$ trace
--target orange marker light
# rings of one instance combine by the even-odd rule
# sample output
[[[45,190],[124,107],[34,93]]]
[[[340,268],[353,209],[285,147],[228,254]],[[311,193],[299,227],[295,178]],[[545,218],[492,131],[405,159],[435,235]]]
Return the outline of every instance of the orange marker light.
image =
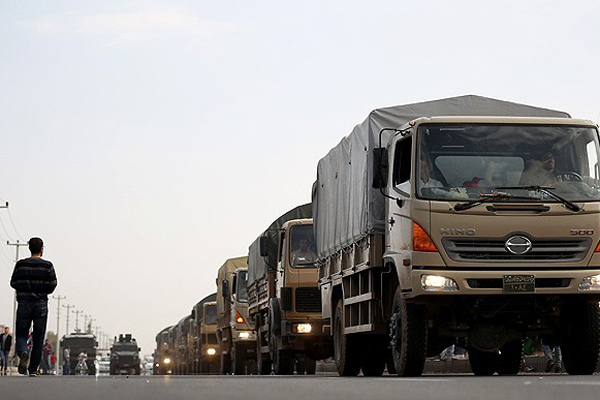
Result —
[[[595,249],[595,252],[600,252],[600,243],[599,241]]]
[[[236,323],[241,324],[243,324],[245,321],[243,317],[239,314],[240,313],[236,311]]]
[[[416,251],[437,252],[438,251],[435,245],[430,237],[420,225],[413,221],[413,250]]]

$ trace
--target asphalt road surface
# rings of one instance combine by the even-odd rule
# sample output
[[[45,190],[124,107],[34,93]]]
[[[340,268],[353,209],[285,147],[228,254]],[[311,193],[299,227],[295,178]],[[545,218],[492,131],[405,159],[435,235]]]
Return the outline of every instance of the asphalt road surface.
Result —
[[[194,399],[302,400],[337,399],[343,400],[362,399],[475,399],[480,400],[545,399],[596,399],[600,390],[600,376],[536,375],[525,375],[513,377],[475,377],[471,375],[439,376],[429,375],[416,378],[401,378],[390,376],[376,378],[356,377],[352,378],[318,375],[312,376],[140,376],[131,377],[43,376],[35,378],[23,376],[0,376],[0,391],[2,399],[54,400],[53,399]]]

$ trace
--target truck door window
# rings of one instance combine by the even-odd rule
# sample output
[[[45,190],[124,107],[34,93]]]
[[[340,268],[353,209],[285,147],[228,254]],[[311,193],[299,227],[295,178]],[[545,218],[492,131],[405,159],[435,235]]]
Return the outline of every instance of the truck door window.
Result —
[[[410,180],[411,166],[412,137],[398,141],[395,148],[394,155],[394,160],[393,183],[397,186]]]
[[[239,271],[237,275],[237,291],[236,289],[237,296],[236,300],[239,302],[247,302],[248,300],[247,287],[248,275],[247,271]]]
[[[285,233],[282,232],[279,237],[279,248],[278,261],[280,262],[284,259],[285,249],[286,240],[285,239]]]
[[[315,267],[315,263],[317,259],[315,248],[313,226],[312,224],[308,225],[295,225],[290,230],[290,249],[291,249],[289,262],[292,267],[310,268]]]
[[[204,324],[207,325],[216,325],[217,321],[217,314],[216,305],[214,304],[204,305]]]

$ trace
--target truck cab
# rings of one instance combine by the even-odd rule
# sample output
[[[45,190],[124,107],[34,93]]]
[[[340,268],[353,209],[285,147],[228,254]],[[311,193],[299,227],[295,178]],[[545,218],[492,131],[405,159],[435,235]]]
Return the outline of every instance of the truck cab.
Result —
[[[217,306],[216,301],[203,301],[196,305],[192,312],[192,316],[195,322],[195,329],[196,335],[194,348],[196,352],[197,365],[195,365],[195,373],[218,373],[220,369],[220,361],[221,353],[217,338]],[[216,295],[212,295],[211,298],[216,298]]]
[[[248,316],[248,305],[247,282],[248,278],[247,261],[248,257],[244,256],[230,259],[219,269],[217,279],[217,337],[221,352],[221,374],[234,373],[240,375],[252,372],[255,358],[255,346],[256,336]]]

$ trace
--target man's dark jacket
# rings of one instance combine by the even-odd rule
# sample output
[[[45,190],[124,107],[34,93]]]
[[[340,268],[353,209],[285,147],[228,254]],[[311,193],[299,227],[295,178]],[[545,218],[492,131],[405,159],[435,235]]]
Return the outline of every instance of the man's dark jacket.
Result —
[[[15,266],[10,283],[12,288],[16,289],[18,301],[39,301],[48,299],[47,295],[52,293],[55,289],[57,285],[57,279],[53,265],[50,261],[37,257],[23,259],[18,261]]]
[[[0,334],[0,350],[6,352],[6,353],[10,352],[11,347],[12,343],[12,335],[2,333],[4,334]],[[5,334],[7,337],[4,346],[2,346],[2,344]]]

